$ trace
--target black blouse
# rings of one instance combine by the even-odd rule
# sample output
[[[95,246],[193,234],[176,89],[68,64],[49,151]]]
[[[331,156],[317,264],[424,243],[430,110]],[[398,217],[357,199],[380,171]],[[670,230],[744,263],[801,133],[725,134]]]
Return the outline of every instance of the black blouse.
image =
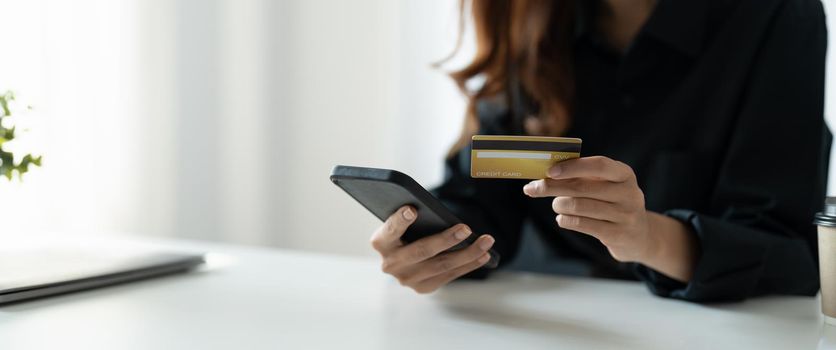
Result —
[[[819,288],[815,229],[811,222],[824,197],[831,138],[823,119],[826,28],[820,0],[661,0],[627,52],[617,55],[596,40],[592,33],[581,33],[575,44],[576,109],[568,136],[583,138],[583,156],[602,155],[627,163],[634,169],[645,196],[647,209],[671,216],[690,226],[699,243],[701,252],[691,282],[683,284],[641,265],[615,262],[601,243],[589,236],[557,227],[549,198],[533,199],[523,195],[522,188],[526,181],[478,179],[469,177],[469,147],[447,159],[445,181],[433,192],[478,233],[493,234],[496,248],[505,263],[513,259],[518,249],[522,224],[528,219],[555,253],[587,262],[596,276],[636,278],[645,281],[654,294],[694,301],[735,300],[768,293],[814,295]],[[481,134],[519,134],[518,109],[484,101],[477,105]],[[472,276],[486,276],[488,270],[478,270]]]

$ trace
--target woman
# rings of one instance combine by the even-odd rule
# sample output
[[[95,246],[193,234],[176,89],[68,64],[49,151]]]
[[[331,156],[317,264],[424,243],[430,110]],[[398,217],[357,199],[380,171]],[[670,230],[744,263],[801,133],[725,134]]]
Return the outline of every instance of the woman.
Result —
[[[383,256],[383,270],[420,293],[430,292],[461,276],[484,277],[489,271],[480,268],[488,259],[487,250],[493,247],[507,263],[517,252],[522,224],[529,221],[558,256],[584,261],[593,276],[641,279],[658,295],[694,301],[736,300],[768,293],[814,295],[818,289],[815,230],[810,221],[823,198],[831,138],[822,118],[826,37],[823,10],[819,0],[638,0],[567,1],[476,0],[471,3],[478,50],[472,63],[451,75],[472,102],[461,140],[446,161],[446,180],[434,193],[466,223],[405,246],[398,238],[417,216],[413,208],[403,207],[372,235],[372,245]],[[514,134],[582,137],[584,157],[554,165],[545,179],[529,182],[469,178],[469,137],[475,134]],[[456,253],[441,253],[473,232],[481,235],[476,244]],[[466,89],[477,76],[485,82],[477,90]]]

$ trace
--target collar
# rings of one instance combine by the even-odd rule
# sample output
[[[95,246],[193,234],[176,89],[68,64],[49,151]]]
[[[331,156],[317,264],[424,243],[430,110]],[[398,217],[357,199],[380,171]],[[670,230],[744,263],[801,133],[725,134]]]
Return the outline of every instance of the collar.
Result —
[[[688,56],[696,56],[702,49],[706,33],[707,17],[707,5],[706,0],[658,0],[657,4],[644,26],[637,35],[637,39],[643,36],[651,37],[676,50]],[[576,42],[585,38],[591,39],[597,43],[593,23],[601,1],[581,1],[576,8],[576,18],[574,28],[574,37]]]
[[[659,0],[653,12],[639,35],[646,35],[654,38],[674,49],[692,57],[698,55],[702,50],[706,33],[708,4],[706,0]]]

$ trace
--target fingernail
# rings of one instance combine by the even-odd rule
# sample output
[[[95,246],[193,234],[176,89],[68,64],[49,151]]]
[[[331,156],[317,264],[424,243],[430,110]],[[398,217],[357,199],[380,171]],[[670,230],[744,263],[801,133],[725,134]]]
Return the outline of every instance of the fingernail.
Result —
[[[484,252],[490,249],[494,243],[495,241],[492,237],[488,236],[488,238],[482,239],[482,240],[479,244],[480,250],[481,248]]]
[[[415,214],[411,208],[406,208],[408,209],[404,210],[402,214],[405,220],[411,221],[415,218]]]
[[[454,234],[454,237],[459,240],[462,240],[466,238],[472,233],[470,229],[467,227],[463,227]]]
[[[530,182],[523,187],[523,191],[527,194],[532,191],[534,190],[536,185],[534,181],[533,181],[531,182]]]
[[[483,264],[490,260],[490,254],[484,254],[483,256],[478,259],[478,262],[482,264]]]
[[[548,171],[548,176],[552,178],[558,177],[562,172],[562,166],[558,164],[554,164]]]

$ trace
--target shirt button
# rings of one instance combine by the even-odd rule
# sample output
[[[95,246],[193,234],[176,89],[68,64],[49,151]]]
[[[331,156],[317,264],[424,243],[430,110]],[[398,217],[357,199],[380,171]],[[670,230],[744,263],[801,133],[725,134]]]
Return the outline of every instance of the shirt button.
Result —
[[[633,106],[635,102],[633,97],[630,95],[626,94],[621,96],[621,102],[623,106],[628,108]]]

